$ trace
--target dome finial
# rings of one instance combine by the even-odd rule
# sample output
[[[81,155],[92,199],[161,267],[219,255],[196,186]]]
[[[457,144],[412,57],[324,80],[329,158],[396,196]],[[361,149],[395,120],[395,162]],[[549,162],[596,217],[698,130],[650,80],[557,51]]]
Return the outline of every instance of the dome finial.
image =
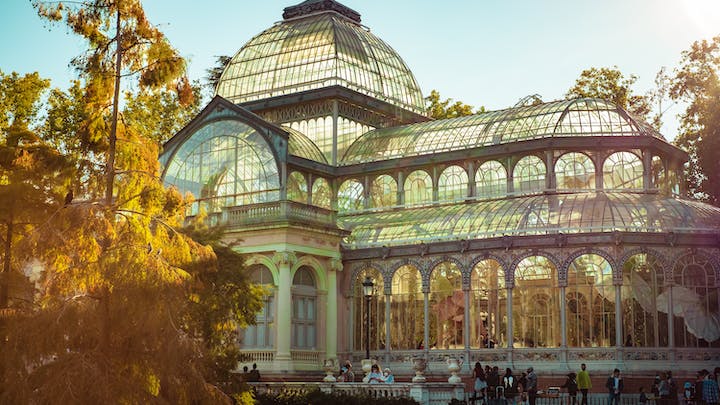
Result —
[[[299,4],[284,8],[283,17],[286,20],[293,18],[320,12],[327,11],[333,11],[359,24],[361,23],[361,17],[359,13],[352,9],[340,3],[333,0],[307,0]]]

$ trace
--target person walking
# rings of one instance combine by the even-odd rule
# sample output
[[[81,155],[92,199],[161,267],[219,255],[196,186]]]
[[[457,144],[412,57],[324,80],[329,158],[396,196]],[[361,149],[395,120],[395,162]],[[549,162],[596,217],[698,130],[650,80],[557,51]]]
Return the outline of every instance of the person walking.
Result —
[[[717,382],[714,375],[712,375],[708,370],[703,370],[704,377],[703,384],[703,399],[706,405],[717,405],[720,401],[720,394]]]
[[[536,402],[538,386],[537,376],[532,366],[527,369],[527,383],[528,399],[529,405],[536,405]]]
[[[609,376],[607,380],[605,385],[608,390],[608,405],[620,405],[620,399],[623,388],[623,381],[620,375],[620,369],[615,368],[612,375]]]
[[[580,405],[588,405],[588,393],[592,386],[591,380],[589,374],[586,369],[586,364],[582,362],[581,369],[577,375],[577,385],[579,390],[582,395]]]

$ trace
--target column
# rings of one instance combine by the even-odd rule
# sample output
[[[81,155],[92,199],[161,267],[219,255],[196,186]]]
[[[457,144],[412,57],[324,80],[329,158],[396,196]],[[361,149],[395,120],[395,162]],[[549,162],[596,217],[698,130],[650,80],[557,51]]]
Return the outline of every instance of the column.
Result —
[[[332,104],[332,129],[333,133],[332,135],[333,139],[331,155],[331,162],[333,166],[337,165],[338,155],[338,120],[339,114],[338,101],[333,99]]]
[[[513,333],[513,316],[512,318],[513,310],[513,291],[512,287],[508,287],[507,290],[507,332],[506,330],[507,338],[507,342],[508,348],[512,349],[514,344]]]
[[[624,342],[623,335],[622,315],[621,288],[623,286],[619,285],[614,285],[615,291],[615,312],[616,344],[616,348],[621,348]],[[623,358],[621,353],[617,360],[622,360]]]
[[[566,308],[566,286],[560,286],[560,309],[561,331],[561,346],[563,349],[567,348],[567,331]]]
[[[647,150],[642,152],[643,174],[643,189],[647,191],[653,188],[652,179],[652,154]]]
[[[675,347],[674,334],[674,325],[673,302],[673,297],[672,284],[667,284],[668,292],[668,306],[667,310],[668,318],[668,348],[670,348],[672,354]]]
[[[554,162],[554,153],[551,149],[545,153],[546,177],[546,190],[552,190],[556,188],[556,182]]]
[[[389,283],[384,286],[385,292],[385,362],[389,362],[389,354],[391,350],[391,288],[392,284]]]
[[[474,167],[474,162],[470,161],[467,165],[468,177],[468,186],[467,197],[477,197],[476,182],[476,173]]]
[[[291,284],[292,282],[290,274],[291,267],[296,259],[294,253],[285,251],[281,252],[276,252],[273,259],[278,269],[279,277],[277,300],[276,351],[274,366],[275,370],[291,370],[291,354],[290,350],[291,342],[291,315],[292,311],[291,292]]]
[[[342,270],[342,264],[341,260],[336,258],[337,259],[331,259],[328,271],[327,299],[326,316],[326,334],[325,359],[333,359],[337,358],[337,308],[338,304],[337,299],[337,284],[336,280],[337,276],[337,272]]]
[[[603,172],[602,165],[604,156],[602,156],[598,153],[593,153],[592,158],[594,164],[595,170],[595,186],[596,190],[602,190],[604,187],[603,176]]]
[[[463,287],[464,299],[464,332],[463,330],[464,346],[467,352],[470,348],[470,286],[465,286],[467,287]]]
[[[427,354],[431,343],[429,337],[429,287],[423,287],[424,305],[424,342],[425,340],[424,349]]]

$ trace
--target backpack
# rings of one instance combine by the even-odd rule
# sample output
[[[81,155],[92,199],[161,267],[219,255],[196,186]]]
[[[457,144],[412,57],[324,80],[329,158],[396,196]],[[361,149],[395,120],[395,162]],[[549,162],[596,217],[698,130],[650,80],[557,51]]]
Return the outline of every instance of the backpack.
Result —
[[[513,395],[517,393],[517,382],[514,376],[511,376],[507,377],[503,377],[503,384],[506,395]]]

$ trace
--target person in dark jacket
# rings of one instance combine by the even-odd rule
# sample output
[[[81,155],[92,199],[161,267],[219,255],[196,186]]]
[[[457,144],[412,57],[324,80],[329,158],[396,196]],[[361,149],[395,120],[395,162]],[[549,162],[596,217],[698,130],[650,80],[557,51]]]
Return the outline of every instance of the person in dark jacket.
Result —
[[[497,388],[500,384],[499,368],[495,365],[491,370],[489,374],[487,374],[487,386],[488,384],[487,390],[488,398],[492,399],[496,397],[496,392]]]
[[[576,379],[576,374],[572,372],[567,374],[567,378],[565,382],[561,387],[566,388],[569,396],[570,401],[570,405],[576,405],[577,397],[578,387]]]
[[[518,391],[517,381],[512,372],[511,368],[507,368],[502,380],[502,384],[507,405],[508,404],[515,405]]]
[[[620,375],[620,370],[616,368],[613,372],[608,378],[605,385],[608,390],[608,405],[620,405],[620,399],[623,388],[623,381]]]

